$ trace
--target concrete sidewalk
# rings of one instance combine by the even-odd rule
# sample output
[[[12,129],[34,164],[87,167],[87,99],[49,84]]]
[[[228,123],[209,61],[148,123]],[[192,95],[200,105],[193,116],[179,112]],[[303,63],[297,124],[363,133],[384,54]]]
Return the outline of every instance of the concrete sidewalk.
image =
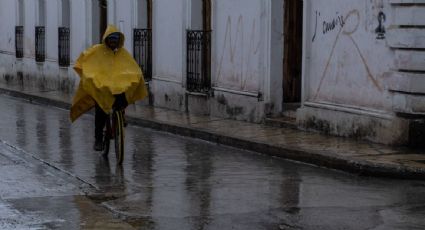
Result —
[[[381,176],[410,179],[425,179],[425,151],[397,147],[393,147],[365,142],[361,142],[346,138],[332,137],[319,134],[284,128],[269,127],[264,125],[206,116],[193,115],[175,111],[147,106],[134,106],[130,105],[126,111],[129,123],[172,133],[196,138],[244,149],[260,153],[329,168],[341,170],[362,175]],[[0,86],[0,94],[5,94],[35,102],[66,109],[70,109],[71,96],[58,91],[43,91],[31,89],[16,85],[2,84]]]

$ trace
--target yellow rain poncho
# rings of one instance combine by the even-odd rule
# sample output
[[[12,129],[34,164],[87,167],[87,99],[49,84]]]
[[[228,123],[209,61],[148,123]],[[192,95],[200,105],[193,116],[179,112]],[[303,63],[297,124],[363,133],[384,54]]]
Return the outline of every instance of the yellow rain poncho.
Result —
[[[120,33],[121,37],[119,47],[115,52],[105,45],[105,38],[112,33],[119,32],[116,27],[109,25],[104,35],[102,44],[98,44],[91,47],[84,51],[77,60],[74,68],[80,77],[80,81],[78,89],[73,99],[70,115],[72,121],[74,121],[84,113],[94,107],[96,102],[101,107],[104,112],[109,113],[112,109],[115,99],[114,95],[125,93],[127,101],[130,104],[147,96],[147,91],[141,69],[126,49],[122,47],[124,43],[124,35]]]

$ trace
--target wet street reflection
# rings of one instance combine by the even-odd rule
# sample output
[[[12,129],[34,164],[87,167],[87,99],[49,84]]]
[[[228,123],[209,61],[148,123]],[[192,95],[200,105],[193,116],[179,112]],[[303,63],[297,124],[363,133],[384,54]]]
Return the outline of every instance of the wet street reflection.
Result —
[[[361,177],[327,169],[323,169],[258,154],[130,125],[126,129],[126,152],[123,167],[116,167],[113,150],[107,159],[92,150],[94,139],[94,117],[89,115],[84,116],[74,124],[70,124],[68,111],[29,103],[0,95],[0,139],[23,150],[52,165],[94,188],[87,197],[76,193],[60,195],[56,193],[36,198],[16,197],[11,198],[3,197],[12,207],[24,213],[55,213],[50,216],[52,225],[42,225],[49,229],[97,229],[119,228],[152,229],[242,229],[246,230],[271,229],[425,229],[425,182]],[[35,170],[34,174],[43,174],[44,166]]]

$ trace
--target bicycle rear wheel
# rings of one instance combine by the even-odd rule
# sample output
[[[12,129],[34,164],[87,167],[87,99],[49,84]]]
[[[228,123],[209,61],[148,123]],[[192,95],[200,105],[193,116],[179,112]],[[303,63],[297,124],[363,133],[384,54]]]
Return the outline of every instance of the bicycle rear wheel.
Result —
[[[115,124],[114,130],[115,146],[115,152],[117,160],[117,164],[120,165],[122,164],[124,157],[124,123],[123,112],[121,111],[114,111],[113,116]]]

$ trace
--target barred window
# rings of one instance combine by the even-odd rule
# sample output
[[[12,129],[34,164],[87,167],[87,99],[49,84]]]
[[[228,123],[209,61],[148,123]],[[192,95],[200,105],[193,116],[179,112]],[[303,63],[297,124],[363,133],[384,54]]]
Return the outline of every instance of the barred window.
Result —
[[[152,38],[152,33],[151,29],[134,29],[133,38],[133,54],[136,61],[139,65],[143,72],[146,81],[150,81],[152,78]]]
[[[208,92],[211,87],[210,64],[210,53],[211,33],[210,31],[196,30],[188,30],[187,33],[187,90],[193,92]]]
[[[44,62],[45,60],[45,27],[43,26],[38,26],[36,27],[35,28],[35,43],[36,61],[39,62]]]
[[[58,30],[58,52],[59,66],[66,67],[70,65],[70,29],[66,27],[59,27]]]
[[[15,50],[16,58],[23,58],[23,41],[24,27],[22,26],[16,26],[15,29]]]

